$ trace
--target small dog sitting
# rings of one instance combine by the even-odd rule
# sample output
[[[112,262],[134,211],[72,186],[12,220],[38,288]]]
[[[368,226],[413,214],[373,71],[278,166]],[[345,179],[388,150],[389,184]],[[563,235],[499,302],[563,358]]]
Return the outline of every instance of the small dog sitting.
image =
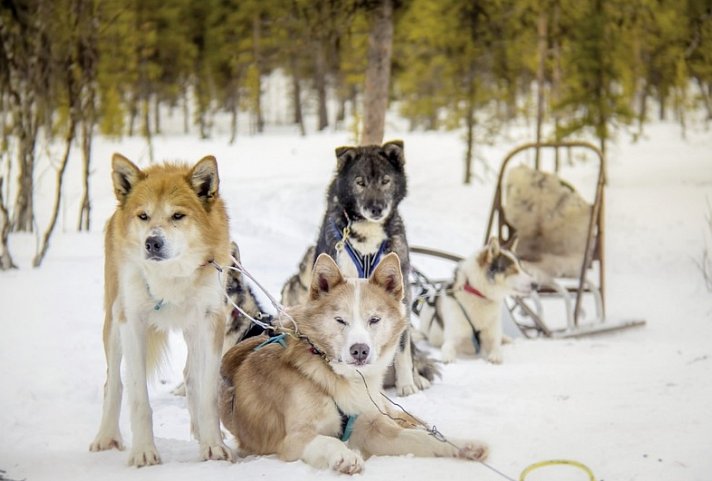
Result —
[[[393,410],[379,393],[385,373],[392,361],[402,335],[408,324],[405,316],[404,289],[399,257],[394,253],[386,254],[368,279],[346,279],[334,261],[324,253],[317,258],[306,303],[287,309],[304,337],[296,338],[288,335],[273,337],[262,336],[246,339],[228,351],[223,359],[221,368],[220,413],[223,424],[237,438],[241,451],[252,454],[275,454],[285,461],[301,459],[313,467],[351,474],[362,471],[365,455],[405,455],[451,457],[482,460],[487,456],[487,445],[474,441],[443,442],[422,429],[413,428],[424,424],[411,416]],[[277,321],[287,329],[293,326],[284,316]],[[381,413],[391,413],[392,418]]]
[[[516,246],[515,239],[510,251],[508,246],[500,246],[496,237],[492,237],[485,248],[469,257],[458,264],[452,282],[442,291],[435,293],[424,299],[419,314],[422,332],[432,345],[442,348],[442,361],[447,363],[455,360],[458,353],[479,354],[482,349],[485,353],[489,362],[497,364],[502,362],[502,336],[501,313],[504,300],[509,295],[527,296],[531,291],[533,279],[522,268],[518,259],[512,252]],[[413,309],[418,310],[418,300]]]

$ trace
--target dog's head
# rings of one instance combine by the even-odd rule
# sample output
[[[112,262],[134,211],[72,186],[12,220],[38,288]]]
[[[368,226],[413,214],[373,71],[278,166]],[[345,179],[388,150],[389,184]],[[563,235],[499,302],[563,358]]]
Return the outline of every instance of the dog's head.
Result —
[[[192,167],[171,164],[150,167],[142,170],[120,154],[114,154],[112,161],[112,177],[115,194],[119,202],[120,220],[123,224],[122,234],[133,258],[144,262],[148,265],[158,263],[185,263],[193,268],[207,260],[212,246],[227,244],[227,224],[216,227],[216,216],[220,216],[216,203],[221,203],[218,197],[219,180],[216,159],[211,156],[205,157]]]
[[[514,238],[508,244],[500,245],[497,237],[493,236],[477,258],[477,262],[481,269],[485,272],[486,278],[490,286],[500,290],[503,295],[517,295],[524,296],[530,294],[534,280],[522,267],[520,261],[514,253],[518,239]]]
[[[403,302],[404,288],[399,258],[395,253],[390,253],[383,258],[369,279],[345,279],[335,262],[327,254],[321,254],[315,263],[308,300],[304,306],[304,319],[299,323],[301,331],[323,350],[331,362],[332,368],[341,375],[353,375],[356,368],[364,372],[382,372],[391,363],[401,335],[406,327],[405,311]]]
[[[389,217],[406,194],[406,180],[404,170],[405,161],[402,141],[391,141],[380,146],[376,145],[357,147],[340,147],[336,149],[337,165],[337,174],[335,186],[335,194],[341,204],[353,218],[362,218],[374,222],[382,222]]]

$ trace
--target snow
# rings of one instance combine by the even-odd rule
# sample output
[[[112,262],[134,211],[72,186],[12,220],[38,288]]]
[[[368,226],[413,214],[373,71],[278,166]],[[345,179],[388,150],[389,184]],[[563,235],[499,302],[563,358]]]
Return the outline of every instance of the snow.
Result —
[[[483,439],[491,445],[490,464],[515,479],[529,463],[552,458],[576,459],[590,466],[598,480],[651,480],[706,481],[712,479],[712,346],[712,298],[697,265],[705,247],[705,221],[712,192],[712,135],[701,126],[689,130],[684,141],[675,125],[655,124],[637,144],[623,135],[611,146],[606,210],[608,315],[612,319],[646,319],[646,327],[577,340],[517,340],[504,348],[504,364],[495,367],[479,359],[462,359],[444,368],[444,376],[429,390],[397,401],[450,436]],[[72,154],[60,223],[43,267],[31,269],[35,235],[12,235],[11,250],[21,269],[0,274],[0,468],[10,480],[213,479],[334,479],[337,474],[317,471],[300,462],[286,464],[272,457],[248,457],[235,463],[199,461],[198,444],[190,439],[186,401],[169,393],[180,380],[186,350],[175,336],[171,362],[151,387],[154,428],[163,465],[137,470],[126,466],[127,452],[90,453],[87,448],[99,425],[105,368],[101,338],[103,282],[103,224],[115,205],[110,182],[110,154],[117,150],[142,165],[148,164],[145,142],[135,137],[116,141],[101,138],[94,144],[92,233],[73,232],[78,211],[80,158],[77,150]],[[307,244],[315,239],[324,206],[324,190],[334,168],[334,147],[352,143],[349,132],[335,131],[301,137],[284,127],[260,136],[243,136],[232,146],[224,136],[207,142],[173,134],[154,138],[155,158],[194,161],[209,153],[218,156],[222,193],[229,207],[231,230],[241,249],[243,263],[275,295],[286,278],[292,274]],[[462,142],[456,133],[412,133],[394,130],[386,137],[405,139],[410,194],[401,206],[410,242],[466,255],[482,245],[494,184],[491,173],[484,184],[461,185]],[[370,458],[361,479],[397,479],[504,480],[481,464],[454,459]],[[45,159],[38,167],[38,226],[46,225],[53,193],[54,170]],[[530,137],[526,128],[481,152],[495,170],[506,151]],[[532,472],[528,481],[586,480],[581,472],[562,467]],[[572,176],[584,182],[593,178],[588,166],[569,168]],[[120,422],[126,444],[131,444],[126,405]]]

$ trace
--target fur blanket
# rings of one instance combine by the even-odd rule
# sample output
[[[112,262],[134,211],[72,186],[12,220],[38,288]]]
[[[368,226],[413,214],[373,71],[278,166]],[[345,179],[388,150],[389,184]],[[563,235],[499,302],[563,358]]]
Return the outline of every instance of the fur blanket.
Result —
[[[508,174],[505,183],[504,213],[507,221],[516,229],[519,241],[516,252],[528,270],[540,281],[553,277],[574,277],[579,274],[583,257],[592,207],[567,183],[554,174],[535,170],[529,167],[522,165],[511,169]]]

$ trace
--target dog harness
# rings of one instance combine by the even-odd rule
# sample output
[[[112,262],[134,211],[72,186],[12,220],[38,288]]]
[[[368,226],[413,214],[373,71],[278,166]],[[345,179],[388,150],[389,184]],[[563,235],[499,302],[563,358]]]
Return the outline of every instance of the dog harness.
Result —
[[[368,254],[361,254],[352,244],[349,239],[348,232],[348,227],[343,231],[346,231],[346,235],[338,229],[335,223],[332,223],[332,228],[338,240],[337,245],[341,245],[348,254],[355,266],[357,270],[359,278],[369,278],[373,271],[380,261],[386,249],[388,242],[388,238],[381,243],[377,252]]]
[[[333,401],[341,418],[341,433],[339,437],[342,442],[347,442],[350,438],[352,434],[354,424],[358,416],[357,414],[348,415]],[[287,347],[285,339],[287,335],[283,333],[269,338],[253,348],[253,351],[257,351],[271,344],[278,344],[285,348]],[[318,355],[320,354],[313,345],[311,348],[311,352]]]

